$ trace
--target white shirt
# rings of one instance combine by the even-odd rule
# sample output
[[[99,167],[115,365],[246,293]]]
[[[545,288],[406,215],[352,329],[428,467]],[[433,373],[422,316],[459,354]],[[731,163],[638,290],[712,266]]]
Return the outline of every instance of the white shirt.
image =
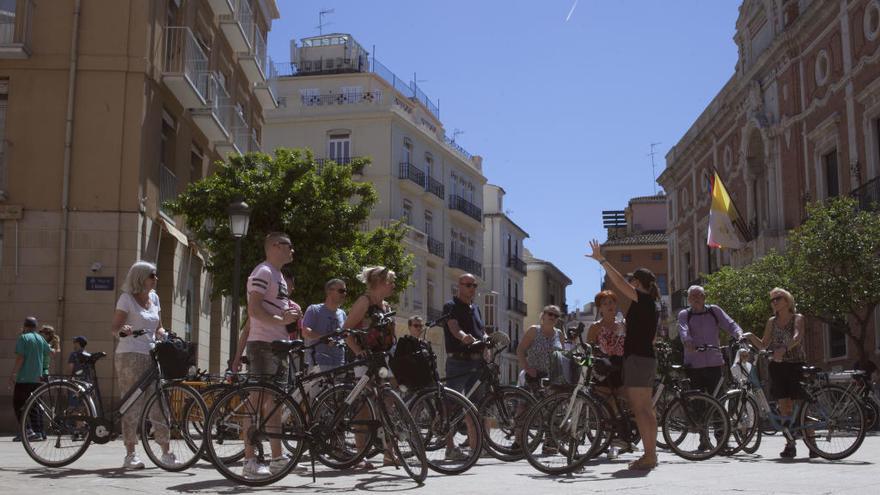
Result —
[[[148,354],[155,342],[155,333],[161,324],[159,315],[160,311],[159,298],[155,291],[151,291],[149,295],[150,305],[149,309],[143,308],[131,294],[123,293],[117,302],[116,309],[125,312],[127,316],[124,324],[130,326],[133,331],[144,329],[146,333],[140,336],[130,336],[119,339],[116,349],[116,353],[135,353]]]

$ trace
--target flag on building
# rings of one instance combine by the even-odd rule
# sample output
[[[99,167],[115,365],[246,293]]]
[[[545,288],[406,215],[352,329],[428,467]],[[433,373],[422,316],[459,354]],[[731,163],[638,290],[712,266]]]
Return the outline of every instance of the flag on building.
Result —
[[[743,240],[748,238],[747,233],[740,231],[744,223],[730,197],[717,172],[713,173],[711,192],[712,199],[710,208],[707,245],[712,248],[739,249],[744,245]]]

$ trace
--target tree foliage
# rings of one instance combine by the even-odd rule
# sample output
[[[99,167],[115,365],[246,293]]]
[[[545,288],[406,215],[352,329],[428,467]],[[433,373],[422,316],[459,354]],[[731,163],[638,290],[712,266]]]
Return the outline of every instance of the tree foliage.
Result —
[[[401,242],[406,232],[404,225],[397,223],[367,231],[364,227],[379,196],[371,183],[354,181],[351,177],[369,163],[365,160],[354,160],[352,164],[316,163],[310,150],[277,149],[273,158],[265,154],[250,154],[230,158],[228,162],[218,163],[216,172],[190,185],[175,201],[166,203],[171,212],[185,216],[187,227],[210,254],[206,269],[212,274],[214,295],[230,295],[232,286],[235,241],[231,234],[227,211],[231,203],[242,199],[251,207],[248,235],[242,240],[241,302],[245,302],[244,285],[252,268],[265,259],[263,241],[266,233],[281,230],[290,236],[295,250],[293,261],[288,267],[295,277],[294,300],[308,304],[320,302],[324,299],[323,285],[330,277],[346,280],[351,298],[363,291],[363,285],[355,278],[363,266],[386,265],[397,273],[397,293],[405,288],[413,268],[411,255],[406,255]]]

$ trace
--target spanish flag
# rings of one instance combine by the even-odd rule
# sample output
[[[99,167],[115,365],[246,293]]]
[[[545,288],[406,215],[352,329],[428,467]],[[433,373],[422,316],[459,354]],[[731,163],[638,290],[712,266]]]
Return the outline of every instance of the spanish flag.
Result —
[[[709,215],[709,221],[707,245],[712,248],[723,249],[739,249],[743,247],[744,239],[748,239],[748,233],[743,231],[745,224],[732,201],[717,172],[714,171],[711,190],[712,200]]]

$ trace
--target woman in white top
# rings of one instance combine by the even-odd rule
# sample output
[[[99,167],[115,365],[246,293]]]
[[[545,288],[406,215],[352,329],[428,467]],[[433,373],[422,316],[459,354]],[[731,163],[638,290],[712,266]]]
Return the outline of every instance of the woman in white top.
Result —
[[[132,265],[122,286],[122,293],[117,302],[112,324],[112,336],[118,339],[115,352],[115,368],[118,391],[123,395],[135,384],[142,374],[152,366],[150,352],[154,342],[165,339],[165,331],[161,324],[159,298],[155,291],[158,280],[155,264],[139,261]],[[140,417],[144,400],[142,396],[122,417],[122,434],[127,453],[124,460],[123,469],[143,469],[144,465],[135,452],[135,445],[137,441],[137,423]],[[168,452],[168,430],[156,428],[155,434],[164,451],[163,460],[174,465],[173,453]],[[143,330],[145,334],[136,336],[131,334],[138,330]],[[162,423],[161,418],[157,418],[153,425]],[[162,436],[167,439],[162,443]]]

